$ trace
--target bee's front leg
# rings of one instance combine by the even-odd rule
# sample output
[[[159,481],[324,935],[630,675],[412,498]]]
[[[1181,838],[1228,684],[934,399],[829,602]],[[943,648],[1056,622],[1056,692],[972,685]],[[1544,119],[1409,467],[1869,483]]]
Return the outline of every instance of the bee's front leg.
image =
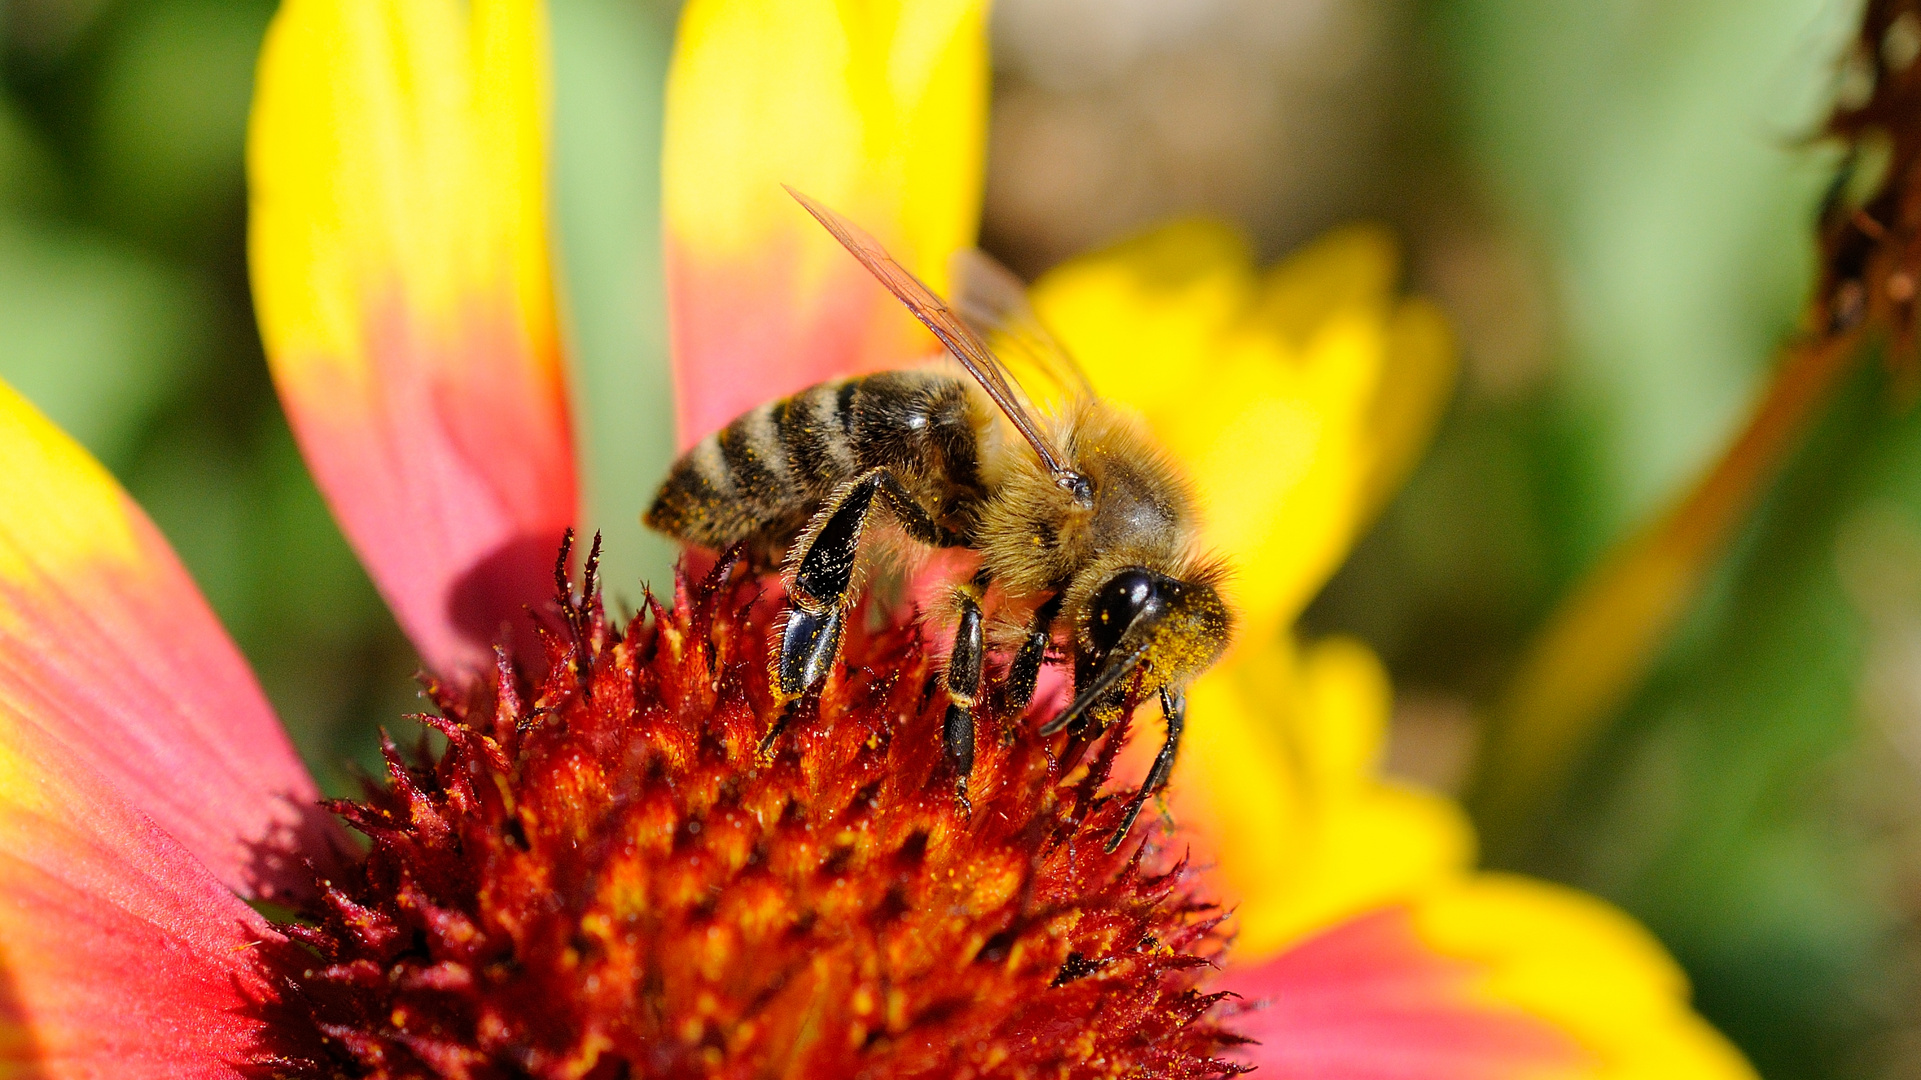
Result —
[[[1180,738],[1184,727],[1186,702],[1183,694],[1163,687],[1159,693],[1166,729],[1165,739],[1140,789],[1128,803],[1121,822],[1107,843],[1106,850],[1112,852],[1119,846],[1132,826],[1147,799],[1164,787],[1171,775]]]

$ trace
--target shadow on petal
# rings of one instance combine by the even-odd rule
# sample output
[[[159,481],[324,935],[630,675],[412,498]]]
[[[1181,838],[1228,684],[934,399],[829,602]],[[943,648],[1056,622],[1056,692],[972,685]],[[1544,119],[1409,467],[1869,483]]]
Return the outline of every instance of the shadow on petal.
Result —
[[[449,589],[447,615],[450,623],[477,648],[485,650],[504,640],[510,643],[517,660],[525,664],[541,659],[527,598],[548,595],[553,591],[556,553],[562,548],[563,532],[548,533],[524,534],[510,538],[457,578]]]
[[[0,1072],[13,1080],[43,1080],[47,1073],[40,1063],[41,1051],[30,1027],[23,1022],[24,1008],[9,973],[10,967],[6,951],[0,948]]]

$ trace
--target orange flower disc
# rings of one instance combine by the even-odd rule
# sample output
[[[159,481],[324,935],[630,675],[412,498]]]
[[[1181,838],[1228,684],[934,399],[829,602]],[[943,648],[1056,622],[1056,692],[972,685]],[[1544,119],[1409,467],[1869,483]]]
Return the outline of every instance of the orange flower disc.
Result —
[[[1222,997],[1199,988],[1224,943],[1218,910],[1191,895],[1189,870],[1167,851],[1156,823],[1112,855],[1104,851],[1124,799],[1099,792],[1111,754],[1074,769],[1075,756],[984,710],[969,812],[958,804],[939,736],[944,701],[912,626],[851,634],[840,670],[782,721],[766,684],[770,613],[758,582],[728,579],[725,568],[617,629],[595,599],[562,599],[563,627],[547,637],[549,673],[536,683],[507,667],[466,701],[441,700],[445,752],[412,765],[389,746],[390,783],[334,808],[372,842],[362,863],[328,881],[322,905],[284,931],[306,948],[262,956],[288,988],[273,1026],[287,1036],[262,1062],[283,1075],[421,1077],[1219,1077],[1242,1071],[1222,1056],[1240,1042],[1221,1025]]]

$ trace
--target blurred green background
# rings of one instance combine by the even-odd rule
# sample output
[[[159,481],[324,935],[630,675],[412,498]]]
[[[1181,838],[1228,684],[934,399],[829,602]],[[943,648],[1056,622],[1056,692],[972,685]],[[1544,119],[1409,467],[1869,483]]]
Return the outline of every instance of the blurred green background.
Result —
[[[1464,385],[1428,460],[1309,614],[1310,631],[1360,633],[1388,659],[1400,689],[1392,767],[1445,788],[1461,785],[1475,753],[1476,721],[1553,602],[1623,530],[1669,501],[1723,445],[1795,323],[1814,269],[1810,220],[1837,156],[1814,139],[1859,4],[1849,0],[1002,0],[995,17],[996,102],[984,242],[1025,273],[1171,213],[1208,209],[1242,222],[1271,257],[1341,220],[1383,218],[1407,239],[1409,283],[1447,306],[1464,342]],[[1704,1009],[1775,1078],[1921,1076],[1921,950],[1921,417],[1893,402],[1875,365],[1863,365],[1768,497],[1671,649],[1526,848],[1499,851],[1499,861],[1600,891],[1648,921],[1688,966]],[[372,726],[415,709],[412,656],[340,537],[297,456],[266,377],[246,294],[241,154],[254,54],[273,5],[259,0],[4,0],[0,142],[0,371],[113,468],[169,536],[243,648],[324,784],[338,791],[370,756]],[[631,602],[669,555],[636,519],[671,450],[656,230],[660,87],[674,12],[660,0],[552,0],[556,56],[555,207],[592,524],[608,531],[611,589]]]

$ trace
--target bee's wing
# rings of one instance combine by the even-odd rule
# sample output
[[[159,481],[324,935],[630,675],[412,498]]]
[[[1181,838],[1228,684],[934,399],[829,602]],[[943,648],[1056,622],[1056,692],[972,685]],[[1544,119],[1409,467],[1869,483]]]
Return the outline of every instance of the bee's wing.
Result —
[[[1062,412],[1073,402],[1095,396],[1087,374],[1041,320],[1028,301],[1026,287],[1015,274],[983,251],[967,248],[957,253],[950,262],[955,311],[992,347],[994,354],[1011,370],[1015,387],[1029,393],[1042,392],[1046,397],[1029,399],[1042,412]]]
[[[1060,457],[1027,410],[1023,398],[983,340],[919,279],[899,264],[873,238],[850,221],[789,186],[785,189],[924,324],[973,376],[1035,450],[1045,467],[1058,476],[1067,474]]]

